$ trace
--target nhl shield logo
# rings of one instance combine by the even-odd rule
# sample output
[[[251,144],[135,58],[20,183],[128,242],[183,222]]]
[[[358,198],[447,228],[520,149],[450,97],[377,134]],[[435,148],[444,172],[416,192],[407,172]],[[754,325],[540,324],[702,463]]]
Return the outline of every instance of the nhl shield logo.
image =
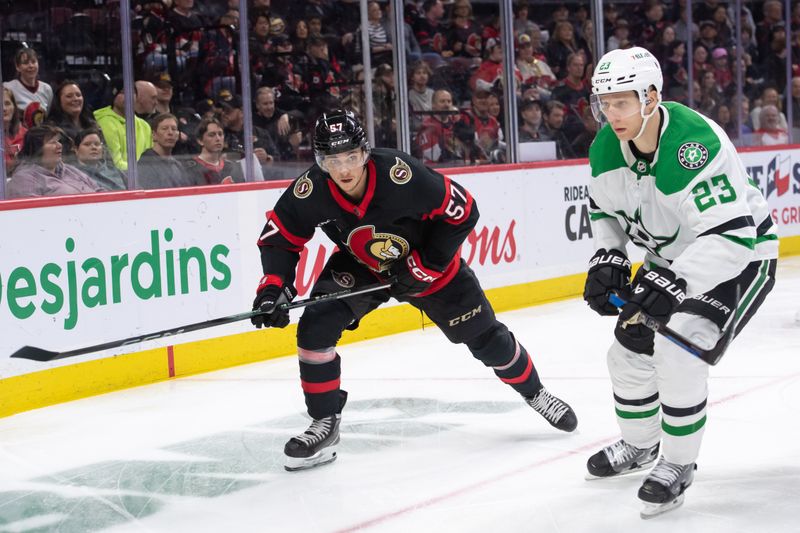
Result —
[[[340,286],[346,289],[352,288],[355,284],[355,277],[351,273],[347,272],[339,272],[332,270],[331,273],[333,280]]]
[[[293,191],[294,195],[299,199],[303,199],[308,197],[312,193],[313,189],[313,184],[312,180],[308,176],[308,172],[306,172],[301,178],[297,180],[294,186]]]
[[[389,176],[392,181],[398,185],[402,185],[408,182],[412,176],[412,172],[410,166],[406,163],[396,156],[396,163],[391,168],[389,172]]]
[[[685,168],[691,170],[695,170],[700,168],[708,161],[709,153],[706,147],[700,143],[696,142],[688,142],[681,145],[678,151],[678,159],[680,164]]]
[[[345,244],[359,261],[374,271],[379,272],[386,271],[393,262],[406,256],[409,251],[409,243],[401,237],[390,233],[378,233],[372,225],[358,227],[351,232]]]

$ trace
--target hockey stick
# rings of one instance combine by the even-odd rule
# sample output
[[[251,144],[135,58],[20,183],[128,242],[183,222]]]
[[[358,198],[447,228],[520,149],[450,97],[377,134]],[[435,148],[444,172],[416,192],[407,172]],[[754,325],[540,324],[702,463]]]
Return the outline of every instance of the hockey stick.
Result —
[[[736,319],[733,320],[714,347],[708,350],[703,349],[662,323],[643,313],[640,312],[636,315],[637,321],[633,323],[640,323],[653,331],[662,335],[669,340],[686,351],[712,366],[717,364],[724,354],[728,346],[733,339],[736,327]],[[609,302],[613,305],[619,308],[623,307],[627,302],[614,293],[609,296]],[[738,287],[736,301],[738,302],[739,296]]]
[[[260,314],[265,314],[260,311],[246,312],[164,330],[144,335],[136,336],[63,352],[51,351],[32,346],[23,346],[9,357],[27,359],[42,362],[46,362],[85,354],[180,334],[249,319]],[[327,301],[351,297],[389,288],[392,282],[383,282],[383,283],[371,285],[359,290],[345,290],[321,295],[311,298],[281,305],[281,310],[288,310],[313,305]]]

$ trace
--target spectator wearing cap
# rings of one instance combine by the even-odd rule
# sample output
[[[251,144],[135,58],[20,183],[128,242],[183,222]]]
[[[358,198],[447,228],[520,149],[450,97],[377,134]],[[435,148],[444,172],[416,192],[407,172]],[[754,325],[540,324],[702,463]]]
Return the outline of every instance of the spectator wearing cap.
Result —
[[[86,106],[81,89],[75,81],[65,80],[56,88],[52,104],[45,123],[62,129],[70,140],[74,139],[81,130],[97,125],[91,110]]]
[[[610,51],[618,49],[623,41],[627,41],[630,36],[630,26],[627,20],[618,17],[614,24],[614,28],[606,44],[606,50]]]
[[[227,101],[221,102],[221,120],[224,130],[224,151],[228,160],[235,161],[243,158],[245,149],[243,103],[240,95],[234,95]],[[254,155],[261,165],[270,165],[279,153],[277,146],[268,131],[253,125],[253,140],[252,144]]]
[[[191,178],[182,164],[175,158],[173,154],[181,133],[177,117],[167,112],[156,116],[151,122],[153,141],[153,146],[142,154],[138,162],[138,185],[144,189],[155,189],[181,187],[197,185]]]
[[[25,136],[22,148],[18,155],[18,163],[8,182],[6,190],[9,198],[17,198],[70,195],[96,192],[101,189],[89,176],[75,167],[62,161],[63,147],[61,142],[64,132],[58,128],[43,125],[34,127],[28,130]]]
[[[615,4],[611,3],[603,2],[603,35],[608,35],[612,33],[616,23],[616,21],[619,17],[619,12],[617,9]]]
[[[271,38],[271,44],[273,52],[269,61],[262,73],[261,85],[273,87],[276,93],[277,102],[280,107],[289,111],[299,109],[307,104],[307,89],[303,76],[303,69],[295,63],[292,55],[293,45],[286,34]]]
[[[519,133],[519,142],[538,142],[551,140],[545,131],[543,125],[543,111],[541,101],[533,99],[523,99],[519,109],[521,118]]]
[[[697,39],[696,43],[704,46],[706,49],[711,50],[719,46],[717,28],[714,22],[709,20],[700,21],[700,32],[699,39]]]
[[[195,137],[201,150],[199,154],[195,156],[185,163],[185,170],[191,182],[198,185],[208,185],[225,184],[244,181],[240,165],[236,165],[224,158],[225,142],[224,129],[222,123],[214,118],[207,118],[200,121]]]
[[[102,131],[110,154],[115,165],[120,170],[127,171],[128,166],[124,87],[121,80],[117,80],[112,89],[112,104],[94,111],[94,117]],[[137,160],[144,151],[152,146],[152,136],[151,129],[146,121],[134,115],[136,155]],[[134,98],[136,93],[136,88],[134,83]]]
[[[479,88],[486,91],[490,90],[501,81],[503,74],[502,60],[503,56],[502,48],[499,40],[489,39],[486,43],[484,55],[485,59],[469,80],[469,87],[473,91]],[[522,82],[522,77],[518,68],[514,64],[514,74],[518,87]]]
[[[732,87],[733,81],[733,74],[729,63],[727,49],[719,47],[712,50],[712,60],[714,77],[717,85],[722,92],[725,93]]]
[[[31,48],[24,47],[16,51],[14,60],[17,77],[13,80],[4,83],[3,85],[13,93],[20,110],[24,113],[31,103],[36,103],[38,107],[46,113],[50,106],[53,99],[53,89],[49,84],[39,79],[39,61],[37,52]]]
[[[566,112],[564,104],[555,100],[550,100],[545,106],[545,132],[550,138],[556,142],[557,157],[560,159],[569,159],[576,158],[573,150],[562,129],[564,124]]]
[[[489,114],[489,103],[490,91],[480,88],[473,91],[471,102],[471,107],[462,113],[459,121],[467,123],[474,132],[477,145],[484,154],[489,154],[498,147],[502,141],[502,132],[499,122]]]
[[[171,113],[172,111],[171,103],[174,93],[171,77],[167,72],[162,72],[154,77],[152,81],[157,90],[155,112],[157,114]]]
[[[523,85],[523,91],[530,91],[532,98],[544,100],[549,99],[551,93],[551,89],[556,83],[555,75],[542,57],[537,57],[534,53],[534,48],[528,35],[524,34],[518,37],[518,46],[515,64],[520,73]]]
[[[3,133],[4,149],[3,153],[5,161],[6,171],[10,173],[13,169],[16,162],[16,156],[20,151],[23,145],[24,137],[27,130],[21,122],[21,113],[18,107],[13,92],[3,86]]]

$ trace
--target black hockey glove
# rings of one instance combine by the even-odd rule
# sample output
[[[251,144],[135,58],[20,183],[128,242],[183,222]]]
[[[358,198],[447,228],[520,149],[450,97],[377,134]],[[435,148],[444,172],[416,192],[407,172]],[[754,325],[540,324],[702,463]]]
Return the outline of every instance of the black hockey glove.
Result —
[[[430,269],[423,266],[420,256],[414,249],[405,259],[396,261],[390,268],[390,273],[394,279],[390,289],[391,294],[397,298],[415,296],[427,290],[431,285],[435,281],[442,276],[442,273]]]
[[[271,275],[265,275],[262,278],[257,289],[257,295],[253,303],[253,311],[260,311],[264,313],[255,316],[251,318],[251,322],[258,328],[265,327],[273,327],[284,328],[290,323],[289,311],[280,309],[280,305],[291,301],[296,295],[294,288],[284,284],[279,276]]]
[[[636,323],[637,314],[641,312],[665,325],[677,308],[685,300],[686,282],[669,269],[657,267],[648,271],[641,269],[636,276],[627,302],[623,307],[615,331],[616,338],[625,347],[635,352],[653,354],[654,332],[643,324]]]
[[[619,309],[608,301],[609,296],[613,291],[623,298],[627,298],[631,274],[631,264],[625,254],[615,249],[599,249],[590,260],[588,273],[583,296],[590,308],[602,316],[615,316],[619,314]]]

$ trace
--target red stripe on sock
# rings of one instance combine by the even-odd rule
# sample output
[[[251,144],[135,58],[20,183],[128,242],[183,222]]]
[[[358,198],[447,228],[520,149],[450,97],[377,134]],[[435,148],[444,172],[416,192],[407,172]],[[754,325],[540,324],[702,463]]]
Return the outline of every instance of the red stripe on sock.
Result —
[[[525,369],[523,373],[519,376],[515,378],[500,378],[504,383],[511,384],[518,384],[523,383],[528,380],[531,374],[533,367],[532,360],[528,354],[527,360],[527,364]]]
[[[332,391],[340,388],[340,378],[339,378],[325,382],[317,383],[309,382],[301,380],[301,385],[304,392],[309,393],[323,393]]]

